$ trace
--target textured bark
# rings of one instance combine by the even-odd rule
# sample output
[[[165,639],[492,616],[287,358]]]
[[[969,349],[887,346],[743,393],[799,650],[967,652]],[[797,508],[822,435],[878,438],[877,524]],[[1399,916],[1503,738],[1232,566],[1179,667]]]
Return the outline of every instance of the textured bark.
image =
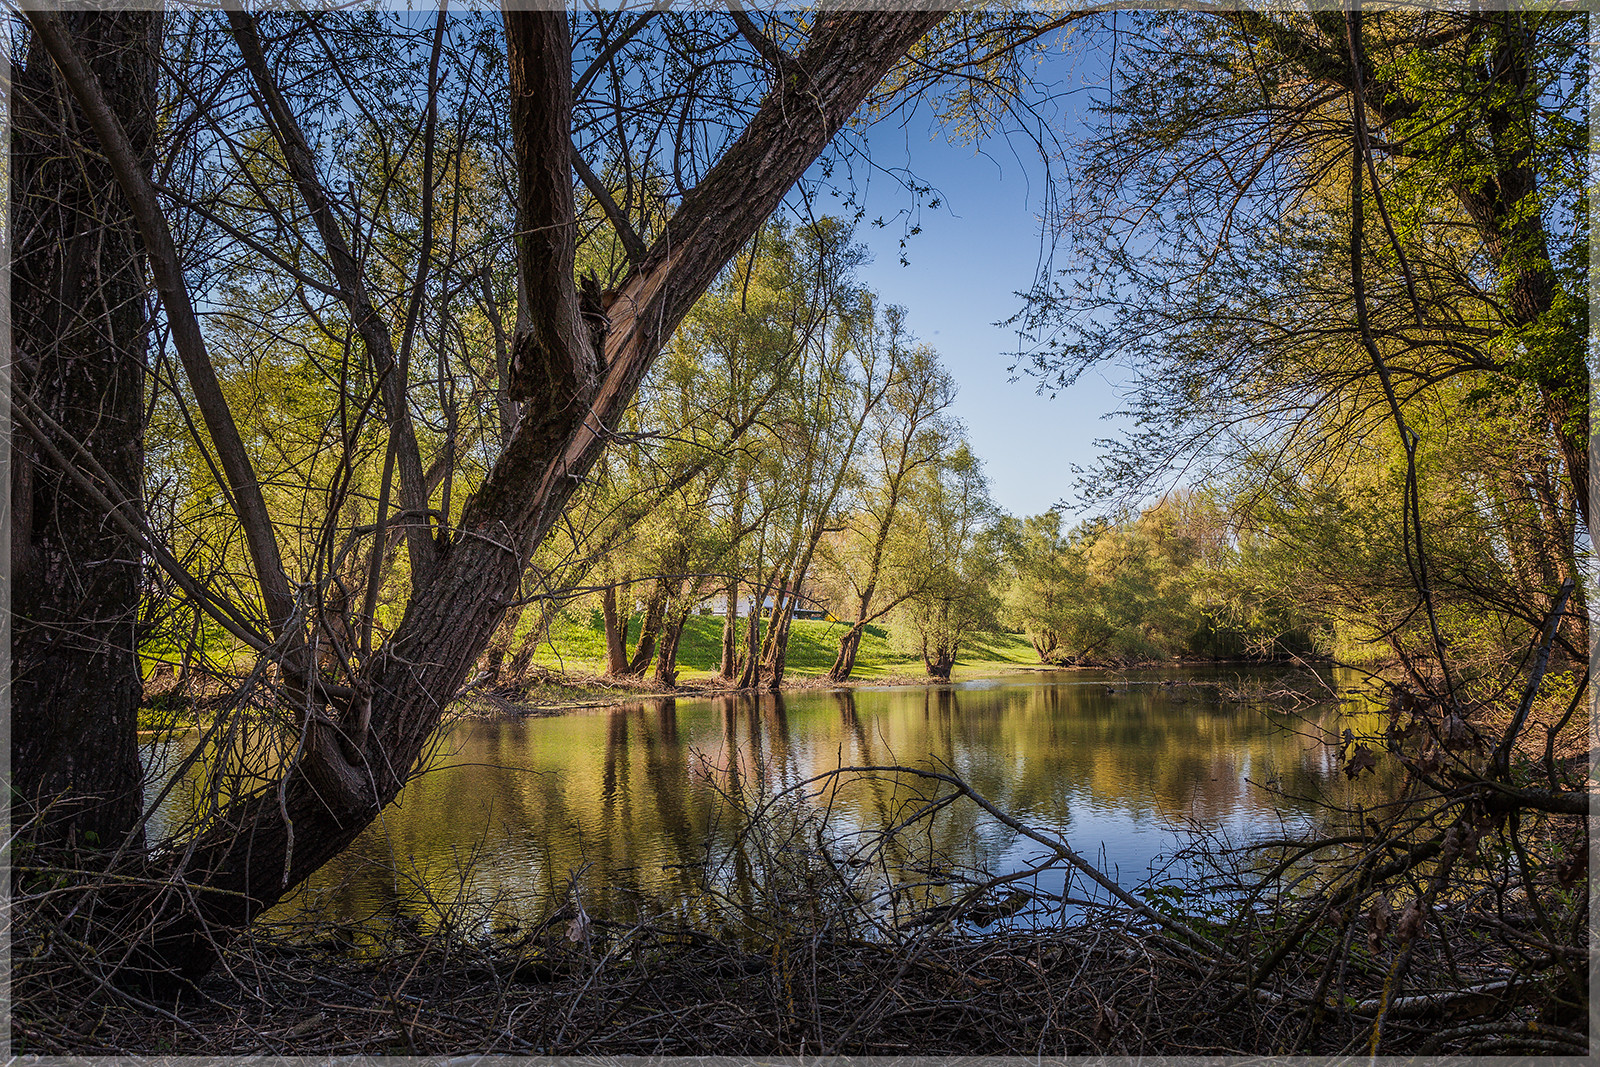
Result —
[[[602,614],[607,646],[607,675],[620,676],[628,673],[628,661],[625,646],[625,633],[629,616],[620,615],[617,605],[616,586],[607,586],[602,593]]]
[[[136,737],[141,681],[135,651],[142,555],[136,541],[92,506],[35,440],[14,430],[12,464],[13,687],[11,697],[13,826],[41,817],[24,835],[41,844],[95,843],[114,848],[136,829],[143,789]],[[43,430],[61,455],[74,456],[74,442],[83,445],[116,484],[105,488],[134,516],[142,514],[144,384],[148,328],[142,245],[130,208],[83,115],[44,49],[35,40],[13,74],[10,224],[13,243],[11,286],[14,389],[60,428]],[[89,63],[98,71],[107,101],[121,122],[143,169],[151,167],[159,16],[155,11],[77,11],[59,16]]]
[[[84,60],[71,27],[46,7],[29,7],[24,10],[38,44],[48,51],[82,113],[83,125],[93,130],[95,151],[103,157],[129,204],[147,257],[151,280],[165,310],[170,340],[184,371],[219,464],[226,477],[228,502],[240,523],[273,634],[286,636],[295,608],[275,534],[254,469],[210,359],[185,277],[177,246],[149,173],[151,166],[107,96],[97,67]],[[208,612],[249,646],[264,650],[272,640],[225,610]],[[182,567],[173,567],[177,579],[200,602],[209,602],[207,596],[197,595]],[[294,652],[304,643],[296,641],[290,648]]]
[[[654,658],[667,605],[667,582],[663,579],[657,581],[648,601],[641,625],[641,630],[632,658],[627,662],[626,671],[631,676],[641,676]]]
[[[732,681],[738,673],[738,659],[737,640],[738,620],[737,605],[739,580],[735,578],[729,582],[726,590],[721,641],[721,654],[719,668],[719,677],[726,681]]]
[[[441,552],[432,582],[414,593],[394,635],[367,666],[360,687],[370,694],[370,727],[352,765],[367,777],[368,789],[328,791],[306,774],[292,773],[280,798],[272,789],[233,805],[181,855],[185,885],[173,884],[162,899],[128,902],[154,918],[146,951],[153,964],[196,975],[210,968],[220,944],[347,845],[399,791],[451,700],[516,596],[527,562],[595,461],[666,339],[725,264],[758,228],[886,71],[942,16],[939,12],[850,13],[823,18],[789,74],[775,85],[747,128],[679,209],[644,261],[625,281],[607,313],[605,376],[599,383],[571,272],[549,264],[570,264],[573,227],[569,166],[570,43],[562,12],[510,12],[506,19],[519,182],[519,264],[535,307],[514,345],[512,379],[527,402],[510,442],[476,493],[466,503],[454,537]]]

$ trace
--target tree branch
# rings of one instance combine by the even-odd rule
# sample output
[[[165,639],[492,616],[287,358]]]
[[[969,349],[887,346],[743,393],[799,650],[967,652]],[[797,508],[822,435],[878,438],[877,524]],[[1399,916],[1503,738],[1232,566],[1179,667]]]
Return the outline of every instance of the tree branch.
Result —
[[[574,277],[576,252],[576,212],[570,176],[573,158],[570,127],[572,106],[570,29],[565,11],[506,11],[505,19],[512,128],[517,171],[518,259],[527,309],[514,336],[508,393],[515,399],[529,402],[523,417],[533,431],[545,420],[569,420],[586,405],[595,387],[597,356],[582,319]]]
[[[168,317],[172,339],[229,484],[231,503],[240,522],[273,633],[281,637],[292,616],[294,602],[261,488],[206,349],[205,341],[183,277],[181,261],[170,229],[149,176],[144,171],[120,121],[106,101],[97,76],[85,64],[54,12],[27,5],[23,12],[85,113],[129,203],[149,255],[152,278]]]
[[[758,28],[745,12],[739,0],[729,0],[728,13],[742,36],[762,57],[772,70],[775,77],[782,77],[793,60],[783,50],[780,46]]]
[[[284,154],[285,163],[312,216],[346,307],[378,376],[390,435],[395,441],[396,460],[400,477],[400,498],[403,509],[423,514],[428,510],[419,450],[411,420],[404,369],[396,358],[390,327],[370,299],[361,271],[318,176],[309,143],[269,72],[255,18],[239,8],[228,11],[229,26],[260,95],[261,108]],[[437,550],[426,524],[412,524],[406,528],[414,585],[426,585],[436,562]]]
[[[604,184],[589,166],[575,143],[572,147],[572,164],[587,189],[593,195],[612,224],[623,246],[630,268],[636,269],[642,264],[647,253],[645,244]]]
[[[573,89],[573,98],[580,98],[592,81],[614,56],[656,15],[670,8],[672,0],[657,0],[651,9],[642,13],[618,36],[605,45],[575,83]]]

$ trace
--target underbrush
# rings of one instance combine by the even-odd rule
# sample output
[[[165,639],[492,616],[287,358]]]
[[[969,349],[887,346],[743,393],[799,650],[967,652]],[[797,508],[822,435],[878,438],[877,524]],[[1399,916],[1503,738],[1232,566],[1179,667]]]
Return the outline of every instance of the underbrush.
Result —
[[[220,965],[197,983],[157,995],[124,982],[103,932],[83,925],[93,883],[36,866],[21,871],[14,944],[13,1051],[29,1054],[434,1055],[442,1053],[820,1055],[1582,1054],[1588,1049],[1586,822],[1578,816],[1496,817],[1477,794],[1419,797],[1330,819],[1314,838],[1229,844],[1196,831],[1180,879],[1123,890],[1055,833],[1000,811],[954,773],[885,765],[829,773],[763,797],[725,795],[746,830],[701,866],[694,910],[619,923],[586,912],[581,873],[521,927],[468,897],[427,897],[422,915],[390,916],[373,938],[330,916],[303,915],[292,927],[261,922],[228,944]],[[959,815],[1007,828],[1027,858],[1006,873],[959,869],[927,847],[932,819]],[[832,797],[865,781],[892,787],[883,830],[834,825]],[[102,913],[97,922],[126,932],[140,917]]]

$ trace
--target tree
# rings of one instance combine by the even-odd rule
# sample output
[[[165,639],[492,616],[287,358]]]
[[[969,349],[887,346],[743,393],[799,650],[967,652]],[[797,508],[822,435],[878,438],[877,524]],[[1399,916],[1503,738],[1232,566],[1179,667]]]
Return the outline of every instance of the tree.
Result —
[[[995,515],[980,462],[964,444],[954,449],[943,463],[922,469],[913,480],[911,539],[927,560],[927,575],[916,593],[901,606],[899,614],[914,635],[929,677],[947,681],[964,640],[974,631],[993,624],[997,607],[991,591],[995,544],[988,527]]]
[[[955,397],[955,385],[939,364],[936,352],[920,344],[905,354],[881,407],[875,411],[870,446],[861,462],[860,487],[843,528],[828,546],[827,563],[837,602],[851,604],[854,610],[850,626],[842,636],[828,678],[840,682],[850,678],[865,628],[917,592],[921,569],[919,555],[904,533],[903,509],[911,478],[923,467],[941,462],[960,428],[944,414]]]
[[[1060,528],[1060,515],[1053,511],[1019,520],[1008,515],[997,525],[996,538],[1004,565],[1002,600],[1002,618],[1027,632],[1042,663],[1047,663],[1062,650],[1064,636],[1069,626],[1068,611],[1076,589],[1082,589],[1086,576],[1081,565],[1075,571],[1071,563],[1078,562]]]
[[[1587,524],[1588,372],[1580,355],[1582,325],[1572,311],[1585,295],[1586,222],[1573,210],[1582,181],[1582,137],[1576,95],[1585,80],[1570,12],[1378,12],[1364,16],[1361,49],[1352,49],[1345,20],[1333,14],[1150,15],[1122,38],[1117,95],[1099,110],[1102,117],[1079,157],[1072,208],[1062,217],[1082,258],[1070,279],[1037,292],[1040,336],[1055,330],[1030,363],[1054,387],[1102,358],[1128,358],[1138,368],[1129,412],[1137,424],[1085,485],[1131,494],[1180,473],[1192,483],[1249,477],[1258,493],[1284,479],[1311,480],[1357,461],[1373,443],[1394,439],[1390,394],[1413,428],[1455,432],[1505,417],[1529,427],[1544,444],[1530,452],[1545,472],[1531,480],[1484,471],[1470,483],[1496,486],[1478,499],[1482,511],[1519,481],[1508,498],[1521,518],[1499,536],[1531,560],[1530,521],[1537,516],[1544,552],[1561,561],[1527,608],[1510,610],[1536,630],[1561,581],[1555,572],[1575,572],[1579,522]],[[1417,520],[1403,478],[1390,501],[1391,522],[1411,522],[1413,560],[1451,551],[1449,526]],[[1509,607],[1487,582],[1477,610],[1502,615]],[[1456,405],[1457,431],[1446,431],[1440,405]],[[1352,232],[1361,251],[1360,283],[1350,268]],[[1370,113],[1372,133],[1364,142],[1353,117]],[[1351,198],[1351,160],[1361,162],[1363,180]]]
[[[12,826],[24,839],[41,846],[139,847],[143,776],[135,742],[142,681],[134,650],[145,579],[138,530],[143,514],[145,379],[150,332],[139,235],[110,163],[92,148],[91,122],[37,40],[13,71],[10,236],[13,367],[11,484],[12,670]],[[99,74],[101,103],[122,129],[130,165],[147,169],[153,162],[156,119],[153,104],[160,15],[150,11],[63,13],[59,25]],[[98,481],[86,486],[82,471],[97,468]]]
[[[410,598],[395,631],[379,647],[351,649],[331,676],[320,668],[250,461],[216,380],[160,199],[92,69],[58,15],[29,10],[28,21],[81,105],[135,212],[176,348],[221,463],[261,597],[266,628],[196,590],[198,600],[242,641],[277,660],[287,706],[301,710],[299,758],[274,788],[240,797],[176,853],[148,857],[154,873],[183,875],[152,900],[129,888],[127,906],[155,917],[142,950],[149,966],[195,974],[208,969],[220,943],[340,849],[398,792],[446,706],[515,598],[529,557],[555,523],[672,331],[739,248],[748,241],[885,73],[942,16],[938,13],[856,13],[821,16],[798,52],[774,54],[771,88],[607,298],[582,297],[574,271],[578,216],[572,188],[573,48],[565,13],[507,12],[505,34],[516,179],[517,263],[523,297],[508,359],[507,392],[523,407],[515,430],[448,528],[419,519],[430,512],[404,431],[404,397],[392,393],[382,399],[399,480],[410,563]],[[384,336],[339,238],[343,231],[287,103],[273,84],[254,17],[236,12],[228,20],[300,195],[317,225],[337,284],[351,311],[369,371],[383,390],[399,384]],[[380,543],[389,517],[382,493],[374,536]]]

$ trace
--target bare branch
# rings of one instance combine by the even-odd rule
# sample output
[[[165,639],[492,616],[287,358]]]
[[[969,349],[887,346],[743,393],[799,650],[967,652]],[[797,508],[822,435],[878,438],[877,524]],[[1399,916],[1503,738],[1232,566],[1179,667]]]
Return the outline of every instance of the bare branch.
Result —
[[[644,242],[602,181],[587,164],[577,146],[572,145],[573,166],[586,187],[599,204],[616,231],[617,235],[623,246],[630,267],[636,269],[642,264],[647,252]]]
[[[213,366],[186,285],[174,239],[149,176],[143,170],[121,123],[108,105],[95,72],[89,70],[53,11],[28,5],[23,12],[55,62],[89,120],[131,206],[150,259],[151,274],[170,323],[172,339],[229,483],[231,503],[241,524],[269,618],[276,635],[288,625],[293,609],[293,600],[275,536],[258,481]]]
[[[329,263],[355,327],[380,379],[382,397],[400,475],[400,499],[405,510],[424,513],[427,506],[420,455],[411,421],[404,370],[396,358],[390,329],[368,294],[362,274],[327,195],[322,188],[308,142],[269,72],[254,16],[236,8],[228,12],[230,27],[261,98],[262,108],[284,154],[286,164],[306,203],[328,254]],[[406,528],[414,584],[425,585],[437,559],[437,549],[426,526],[414,524]]]

